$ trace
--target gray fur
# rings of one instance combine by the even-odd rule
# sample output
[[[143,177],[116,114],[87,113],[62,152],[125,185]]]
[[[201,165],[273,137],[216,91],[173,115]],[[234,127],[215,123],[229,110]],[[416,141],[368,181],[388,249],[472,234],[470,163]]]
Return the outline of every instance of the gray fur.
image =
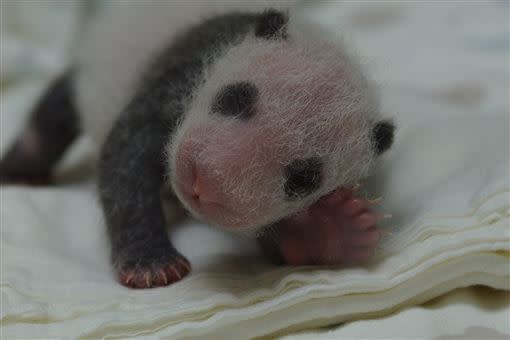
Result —
[[[51,172],[56,164],[62,157],[69,146],[80,133],[81,125],[80,118],[73,100],[72,71],[67,72],[53,81],[35,106],[27,126],[21,137],[9,148],[7,153],[2,158],[0,162],[0,182],[18,182],[41,183],[49,181]],[[27,142],[32,146],[26,147]]]
[[[133,95],[125,97],[131,99],[123,110],[118,110],[126,101],[114,109],[114,113],[120,113],[113,126],[105,124],[109,132],[102,147],[98,164],[98,179],[99,193],[111,246],[112,262],[119,273],[123,273],[122,283],[136,287],[167,284],[167,277],[158,276],[163,269],[170,276],[175,272],[174,282],[189,271],[189,265],[185,259],[174,247],[166,232],[166,223],[160,193],[163,187],[168,187],[167,179],[177,167],[167,149],[170,141],[175,142],[184,129],[188,115],[182,124],[184,114],[194,102],[192,96],[196,96],[199,102],[206,102],[207,113],[220,114],[226,119],[218,119],[220,129],[228,117],[259,118],[254,108],[262,103],[259,92],[266,88],[245,80],[234,82],[226,76],[224,83],[214,83],[210,88],[211,98],[196,89],[207,88],[208,80],[224,77],[233,63],[228,54],[240,47],[249,47],[249,52],[256,50],[254,43],[265,40],[266,48],[271,47],[270,57],[278,54],[280,39],[287,39],[287,16],[275,10],[269,10],[256,14],[235,12],[211,18],[173,37],[168,45],[145,69]],[[277,205],[277,214],[260,214],[268,217],[256,226],[262,228],[269,222],[274,222],[299,207],[315,200],[340,181],[327,172],[327,168],[336,162],[329,160],[321,160],[312,155],[302,155],[306,150],[297,148],[287,167],[268,174],[267,178],[281,184],[266,186],[276,192],[275,197],[285,196],[283,207]],[[33,117],[30,127],[43,137],[43,165],[34,168],[48,172],[79,132],[79,124],[68,79],[64,77],[56,83],[42,101]],[[345,153],[357,160],[362,156],[366,158],[359,167],[353,167],[351,171],[363,175],[371,160],[372,153],[363,152],[367,123],[362,118],[357,126],[351,121],[352,131],[360,131],[360,136],[353,136],[353,140],[362,139],[359,150],[349,153],[355,143],[344,142],[335,152],[326,150],[340,160]],[[384,152],[392,143],[393,129],[392,124],[382,123],[372,130],[372,146],[379,153]],[[264,248],[278,258],[274,235],[271,240],[259,239]],[[271,123],[276,119],[289,116],[273,110],[266,111],[277,116],[263,120]],[[325,123],[343,116],[326,113],[323,118]],[[230,85],[246,85],[222,94],[222,90]],[[253,192],[254,202],[261,201],[258,186]],[[309,54],[294,48],[296,55],[306,59]],[[220,149],[210,153],[210,157],[219,159]],[[14,167],[14,173],[28,167],[23,164]],[[300,106],[289,110],[288,115],[300,112]],[[250,32],[254,33],[247,45],[243,40]],[[56,107],[59,114],[51,117],[47,114]],[[237,190],[240,181],[229,175]],[[359,103],[346,93],[347,102]],[[218,73],[210,72],[217,65],[221,66]],[[293,103],[290,99],[285,101],[284,108]],[[113,87],[113,91],[122,92],[122,87]],[[302,145],[309,150],[310,142]],[[238,142],[234,137],[227,141]],[[308,136],[303,131],[298,136]],[[151,284],[147,274],[154,279]],[[310,78],[319,72],[311,72]],[[134,274],[136,282],[130,281]],[[341,79],[345,75],[337,72]],[[282,169],[283,176],[278,175]]]
[[[179,36],[148,70],[143,83],[133,101],[128,105],[109,134],[101,152],[99,164],[99,188],[101,201],[112,246],[112,261],[117,268],[171,262],[178,254],[167,237],[159,193],[165,179],[164,147],[173,133],[184,111],[185,103],[190,98],[193,89],[200,80],[207,66],[219,52],[234,43],[252,28],[255,16],[251,14],[234,13],[210,19]]]

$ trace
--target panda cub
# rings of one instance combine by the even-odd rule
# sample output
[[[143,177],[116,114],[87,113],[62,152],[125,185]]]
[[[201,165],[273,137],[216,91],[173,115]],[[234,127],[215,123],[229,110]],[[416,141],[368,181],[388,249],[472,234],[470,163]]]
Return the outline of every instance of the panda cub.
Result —
[[[207,1],[174,4],[162,3],[133,10],[121,8],[99,17],[80,43],[73,67],[51,84],[36,106],[24,131],[2,158],[0,165],[1,183],[48,183],[54,167],[66,150],[81,133],[89,134],[98,145],[98,192],[111,245],[112,262],[118,281],[134,289],[164,286],[180,280],[190,272],[191,267],[187,259],[175,249],[166,232],[167,223],[178,215],[168,216],[166,207],[180,206],[200,220],[223,229],[253,235],[270,258],[277,262],[292,265],[361,263],[369,259],[384,232],[376,225],[383,216],[371,210],[374,201],[357,198],[355,184],[370,174],[376,160],[393,142],[394,124],[381,116],[373,88],[341,45],[318,28],[297,19],[291,9],[224,6],[220,11],[205,12]]]

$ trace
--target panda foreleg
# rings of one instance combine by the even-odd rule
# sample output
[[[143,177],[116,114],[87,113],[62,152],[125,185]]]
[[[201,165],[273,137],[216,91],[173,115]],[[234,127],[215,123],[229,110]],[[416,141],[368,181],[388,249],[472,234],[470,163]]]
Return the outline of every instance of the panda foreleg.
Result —
[[[148,288],[167,285],[180,280],[190,272],[190,263],[173,247],[166,230],[166,223],[160,194],[165,178],[164,148],[169,137],[169,125],[158,111],[161,107],[154,108],[142,99],[140,102],[134,101],[120,117],[113,127],[102,148],[98,166],[99,192],[111,246],[111,256],[117,278],[122,284],[132,288]]]

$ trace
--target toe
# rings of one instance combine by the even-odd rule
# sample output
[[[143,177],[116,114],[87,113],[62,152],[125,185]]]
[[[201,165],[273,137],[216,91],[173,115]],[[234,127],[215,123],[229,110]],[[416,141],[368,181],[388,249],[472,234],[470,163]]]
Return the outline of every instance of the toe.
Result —
[[[378,229],[376,228],[372,228],[368,230],[363,232],[361,232],[353,233],[351,242],[353,246],[362,247],[375,247],[380,240],[382,236],[382,232]]]
[[[152,286],[157,287],[161,286],[165,286],[169,284],[168,276],[164,269],[162,268],[155,268],[153,272],[152,273]]]
[[[167,278],[167,282],[170,284],[178,281],[186,274],[183,272],[181,273],[177,267],[177,264],[168,264],[163,267],[163,270]]]
[[[130,287],[134,285],[133,278],[134,280],[135,272],[132,270],[122,270],[124,271],[120,271],[118,275],[119,282],[124,285]]]
[[[352,194],[352,191],[348,189],[342,188],[340,188],[325,196],[321,198],[320,203],[321,206],[326,207],[338,206],[340,204],[344,201],[350,198]]]
[[[360,199],[349,199],[342,204],[340,208],[340,212],[345,215],[350,217],[358,215],[365,211],[369,208],[369,204],[366,200]]]
[[[182,257],[178,257],[176,261],[176,265],[178,270],[181,274],[183,276],[187,275],[191,270],[191,266],[189,262],[189,261]]]
[[[375,225],[379,219],[377,215],[373,213],[367,212],[365,212],[353,219],[353,225],[359,229],[361,230],[365,230]]]
[[[136,272],[134,277],[132,281],[132,285],[131,287],[135,288],[139,288],[143,289],[144,288],[148,288],[152,287],[152,276],[150,271],[146,269],[141,269]]]
[[[141,289],[165,286],[177,282],[187,275],[191,271],[191,267],[188,261],[182,257],[176,257],[168,262],[162,263],[155,263],[144,265],[134,264],[136,265],[125,265],[118,273],[118,281],[125,286],[132,288]]]

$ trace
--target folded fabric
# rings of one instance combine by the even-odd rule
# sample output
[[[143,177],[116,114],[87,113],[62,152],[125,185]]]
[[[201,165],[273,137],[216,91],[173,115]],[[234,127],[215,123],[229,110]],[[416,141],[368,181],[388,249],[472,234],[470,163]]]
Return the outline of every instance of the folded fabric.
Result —
[[[4,298],[3,333],[6,337],[63,336],[107,337],[157,334],[171,336],[212,336],[220,338],[266,335],[326,325],[356,318],[384,314],[406,305],[419,303],[458,287],[480,284],[500,289],[509,289],[509,241],[507,192],[495,193],[468,216],[432,219],[416,228],[413,237],[401,238],[401,250],[366,268],[337,269],[315,268],[273,268],[249,257],[239,258],[233,253],[226,253],[227,240],[192,227],[190,231],[196,243],[205,240],[220,247],[208,250],[213,254],[200,254],[190,259],[199,265],[191,277],[170,287],[145,291],[132,291],[116,284],[109,271],[101,229],[93,226],[98,212],[91,193],[83,189],[63,189],[33,192],[11,188],[3,193],[12,199],[4,201],[2,215],[4,226],[2,244],[3,267],[2,292]],[[25,206],[24,215],[15,206]],[[81,207],[76,215],[76,205]]]
[[[507,339],[510,334],[510,322],[508,306],[510,299],[510,292],[488,288],[483,286],[473,286],[473,287],[457,289],[440,297],[423,304],[396,310],[388,315],[345,323],[337,327],[305,331],[289,335],[281,338],[287,340],[322,339],[367,339],[371,338],[386,339],[431,339],[442,340],[465,339]]]

